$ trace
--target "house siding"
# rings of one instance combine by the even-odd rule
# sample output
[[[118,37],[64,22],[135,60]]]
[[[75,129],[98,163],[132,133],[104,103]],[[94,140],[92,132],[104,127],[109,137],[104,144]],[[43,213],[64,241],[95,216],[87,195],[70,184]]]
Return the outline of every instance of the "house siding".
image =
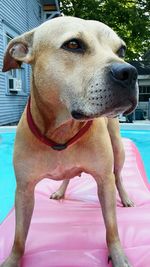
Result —
[[[4,29],[5,25],[9,27],[19,35],[26,31],[30,30],[35,27],[39,25],[42,21],[39,15],[40,7],[40,1],[36,0],[13,0],[15,1],[9,0],[0,1],[0,59],[0,69],[2,68],[3,57],[5,49],[4,34]],[[0,125],[4,125],[12,123],[18,122],[20,118],[26,104],[30,89],[29,87],[30,73],[30,68],[26,66],[25,73],[25,79],[26,91],[24,95],[7,95],[7,82],[6,77],[7,73],[3,73],[0,71]]]

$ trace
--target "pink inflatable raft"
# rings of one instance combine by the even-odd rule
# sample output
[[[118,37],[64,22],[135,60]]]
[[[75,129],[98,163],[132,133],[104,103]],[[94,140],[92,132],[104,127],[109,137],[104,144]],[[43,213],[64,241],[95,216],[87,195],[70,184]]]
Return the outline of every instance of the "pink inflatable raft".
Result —
[[[50,194],[58,188],[60,183],[46,179],[39,183],[35,191],[36,200],[34,212],[26,244],[25,254],[21,263],[21,267],[105,267],[112,266],[110,261],[109,266],[107,261],[108,255],[105,238],[105,229],[100,206],[97,196],[96,184],[93,178],[88,175],[83,173],[81,178],[77,177],[71,180],[67,191],[65,200],[59,201],[49,199]],[[123,171],[123,178],[125,186],[130,196],[134,201],[136,206],[132,208],[126,208],[122,207],[119,197],[117,195],[117,210],[118,224],[121,241],[125,251],[133,267],[150,267],[150,194],[149,187],[141,159],[136,147],[130,140],[124,139],[124,144],[126,152],[126,159]],[[12,210],[0,227],[0,263],[3,262],[10,252],[14,236],[14,227],[15,223],[14,210]]]

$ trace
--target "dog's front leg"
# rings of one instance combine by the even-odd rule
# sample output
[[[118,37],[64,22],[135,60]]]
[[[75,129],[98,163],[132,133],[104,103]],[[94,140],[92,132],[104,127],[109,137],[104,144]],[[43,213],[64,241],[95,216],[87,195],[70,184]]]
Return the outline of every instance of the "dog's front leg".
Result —
[[[69,183],[70,179],[65,179],[65,181],[64,179],[62,183],[56,192],[52,193],[52,196],[51,194],[50,199],[54,199],[59,200],[63,198],[64,198],[67,187]]]
[[[98,179],[96,179],[98,187],[98,196],[101,204],[102,210],[103,215],[106,228],[106,238],[109,251],[109,259],[111,259],[113,267],[131,267],[130,263],[129,263],[127,258],[124,253],[122,248],[121,245],[118,232],[116,214],[116,204],[115,183],[115,178],[113,174],[111,174],[106,177]]]
[[[20,260],[24,252],[25,247],[25,243],[30,223],[33,210],[34,206],[34,185],[29,183],[24,183],[21,185],[17,185],[16,194],[15,204],[16,220],[15,237],[14,242],[10,256],[9,256],[1,266],[2,267],[19,267]]]

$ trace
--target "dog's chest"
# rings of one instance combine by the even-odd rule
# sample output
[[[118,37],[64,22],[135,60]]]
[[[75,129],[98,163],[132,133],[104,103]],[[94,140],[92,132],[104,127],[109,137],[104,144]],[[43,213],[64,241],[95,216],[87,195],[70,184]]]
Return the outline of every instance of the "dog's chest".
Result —
[[[60,180],[69,179],[79,175],[84,171],[84,166],[83,161],[80,154],[80,157],[79,154],[79,150],[73,148],[75,147],[73,145],[72,147],[66,150],[60,151],[51,150],[41,151],[41,153],[39,153],[40,157],[40,159],[38,155],[37,157],[37,161],[40,162],[39,169],[40,177],[41,179],[46,177],[52,179],[56,180]]]
[[[81,162],[77,161],[72,155],[67,156],[65,155],[58,155],[55,157],[51,158],[49,166],[47,166],[47,172],[48,170],[47,177],[48,177],[55,180],[60,180],[74,178],[72,177],[76,176],[80,175],[83,170],[83,168]]]
[[[61,164],[58,164],[54,169],[53,167],[47,175],[49,179],[50,178],[56,180],[61,180],[73,178],[75,176],[77,176],[81,174],[82,170],[83,169],[79,167],[69,166],[65,166]]]

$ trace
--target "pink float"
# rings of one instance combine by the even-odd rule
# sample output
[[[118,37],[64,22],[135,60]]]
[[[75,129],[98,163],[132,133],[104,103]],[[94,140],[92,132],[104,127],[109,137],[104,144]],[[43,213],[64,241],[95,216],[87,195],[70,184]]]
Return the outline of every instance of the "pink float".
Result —
[[[82,177],[77,177],[71,180],[67,191],[65,200],[59,201],[49,199],[49,195],[58,188],[60,183],[46,179],[39,183],[36,189],[35,196],[36,200],[34,212],[26,244],[25,254],[21,263],[21,267],[105,267],[112,266],[110,261],[109,266],[107,262],[108,255],[105,238],[105,229],[99,202],[97,197],[95,180],[87,174],[82,174]],[[133,267],[150,267],[150,194],[149,187],[141,159],[136,147],[130,140],[124,139],[124,144],[126,152],[126,161],[122,173],[125,186],[129,194],[135,203],[136,207],[130,208],[123,208],[119,198],[117,195],[117,210],[118,224],[121,241],[125,251]],[[3,262],[10,252],[14,236],[14,210],[12,210],[0,227],[0,263]]]

